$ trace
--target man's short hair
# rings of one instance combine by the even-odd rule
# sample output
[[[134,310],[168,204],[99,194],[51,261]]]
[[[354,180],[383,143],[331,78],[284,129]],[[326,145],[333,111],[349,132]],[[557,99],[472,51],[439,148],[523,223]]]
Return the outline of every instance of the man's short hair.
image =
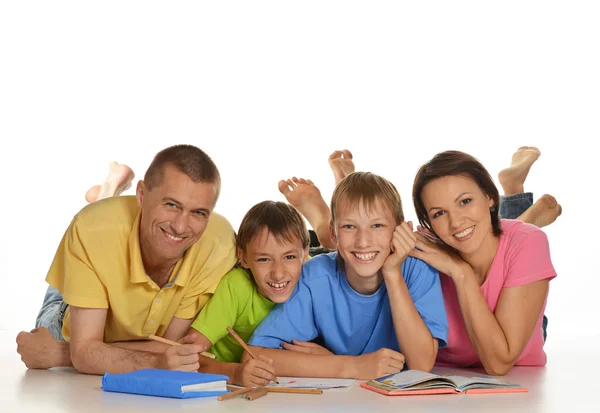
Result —
[[[220,192],[221,184],[220,174],[215,164],[209,156],[202,150],[192,145],[182,144],[166,148],[157,153],[146,172],[144,176],[144,182],[148,189],[151,190],[162,183],[165,167],[169,166],[173,166],[186,175],[194,182],[214,183],[216,187],[216,194],[218,198]]]

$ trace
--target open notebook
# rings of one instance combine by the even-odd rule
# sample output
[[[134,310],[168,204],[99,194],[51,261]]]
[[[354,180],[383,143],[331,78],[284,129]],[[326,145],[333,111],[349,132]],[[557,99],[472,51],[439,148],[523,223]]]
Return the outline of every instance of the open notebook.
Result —
[[[118,374],[105,373],[102,380],[102,389],[105,391],[177,398],[187,398],[217,396],[228,392],[226,385],[228,377],[223,375],[155,369],[144,369],[133,372]]]
[[[501,380],[487,376],[471,377],[444,375],[437,375],[416,370],[408,370],[396,374],[361,383],[361,387],[383,394],[391,396],[404,395],[419,395],[426,394],[495,393],[527,392],[529,390],[517,384],[507,383]]]

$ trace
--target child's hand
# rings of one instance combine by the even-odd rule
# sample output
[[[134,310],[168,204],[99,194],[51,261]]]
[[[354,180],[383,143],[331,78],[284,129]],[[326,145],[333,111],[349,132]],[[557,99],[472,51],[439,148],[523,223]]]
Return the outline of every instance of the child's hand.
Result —
[[[264,386],[270,383],[275,377],[273,365],[271,359],[262,355],[258,355],[258,358],[252,358],[243,363],[238,365],[233,380],[233,384],[248,387]]]
[[[383,348],[375,352],[364,354],[355,358],[356,373],[354,379],[369,380],[400,372],[404,368],[405,358],[403,354],[387,348]]]
[[[282,342],[282,347],[287,350],[308,354],[317,355],[333,355],[333,353],[324,347],[319,345],[315,343],[302,341],[292,340],[292,343]]]
[[[417,240],[417,236],[413,231],[412,222],[403,222],[395,228],[392,238],[390,248],[391,248],[391,252],[384,263],[382,269],[384,276],[388,273],[393,273],[400,270],[400,267],[410,252],[415,248]]]

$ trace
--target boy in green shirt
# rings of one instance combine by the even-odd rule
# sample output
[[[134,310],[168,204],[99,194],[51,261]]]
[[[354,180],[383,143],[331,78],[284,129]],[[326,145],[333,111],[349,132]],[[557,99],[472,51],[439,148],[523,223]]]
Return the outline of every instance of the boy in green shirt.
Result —
[[[202,359],[199,371],[228,375],[230,383],[245,386],[260,386],[268,383],[275,377],[272,361],[264,356],[240,363],[244,350],[227,331],[227,327],[231,327],[244,341],[248,341],[257,327],[276,304],[285,302],[293,292],[300,277],[302,265],[308,256],[310,237],[303,218],[295,208],[282,202],[264,201],[249,209],[242,221],[236,239],[236,243],[239,265],[223,277],[213,296],[200,313],[188,333],[196,336],[195,343],[207,348],[211,346],[210,351],[217,356],[217,360]]]

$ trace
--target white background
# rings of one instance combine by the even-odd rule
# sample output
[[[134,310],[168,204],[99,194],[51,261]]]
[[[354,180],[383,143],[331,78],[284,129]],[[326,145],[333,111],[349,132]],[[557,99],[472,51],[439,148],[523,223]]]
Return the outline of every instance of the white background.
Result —
[[[381,174],[397,184],[409,219],[414,219],[411,195],[412,180],[419,165],[441,150],[460,149],[479,157],[494,176],[509,163],[512,152],[522,145],[537,145],[542,152],[525,185],[537,198],[547,192],[557,197],[565,213],[548,229],[553,262],[559,275],[552,283],[547,310],[550,319],[548,349],[549,357],[563,345],[576,352],[580,341],[598,340],[598,190],[598,158],[591,146],[600,134],[600,16],[598,2],[418,2],[414,3],[304,1],[298,2],[273,1],[213,2],[3,2],[0,6],[0,173],[2,180],[0,270],[2,281],[0,329],[9,333],[32,328],[46,288],[44,278],[60,240],[73,215],[85,205],[84,194],[89,187],[102,182],[112,159],[130,165],[140,179],[156,151],[175,143],[192,143],[207,151],[220,168],[224,184],[217,209],[237,227],[247,208],[264,199],[284,200],[277,190],[277,180],[295,175],[312,178],[329,200],[334,183],[326,159],[334,149],[349,148],[354,152],[357,168]]]

